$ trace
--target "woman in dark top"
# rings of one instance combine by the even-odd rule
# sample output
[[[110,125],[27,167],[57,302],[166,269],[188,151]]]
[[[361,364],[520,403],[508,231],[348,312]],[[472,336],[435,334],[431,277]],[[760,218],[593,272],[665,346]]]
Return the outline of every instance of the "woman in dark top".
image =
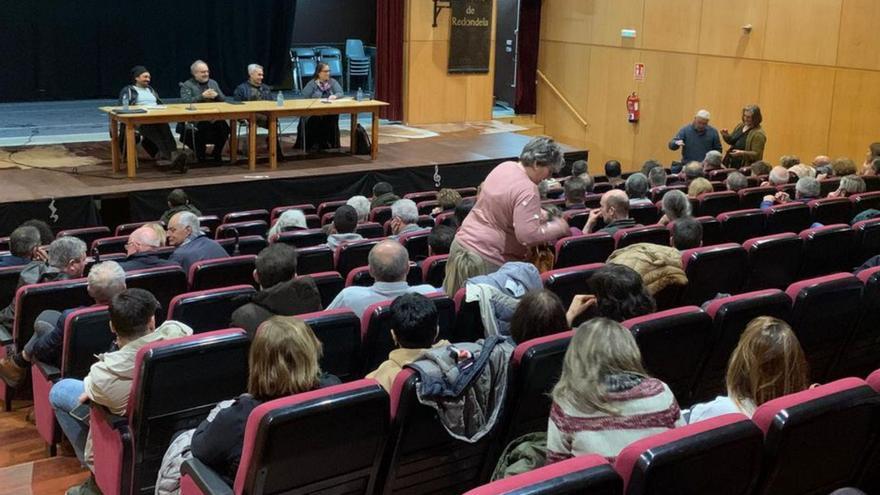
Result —
[[[212,421],[203,421],[192,436],[191,451],[193,456],[216,471],[231,485],[237,472],[242,453],[245,428],[249,413],[263,402],[340,383],[335,376],[321,372],[319,362],[322,352],[322,345],[306,322],[296,318],[275,316],[269,319],[259,327],[250,347],[248,392],[237,398],[232,405],[220,411]]]
[[[766,134],[761,126],[762,116],[760,108],[756,105],[747,105],[742,112],[742,122],[736,126],[733,132],[729,133],[727,129],[721,129],[721,136],[730,147],[722,162],[729,168],[740,168],[762,159],[766,140]]]
[[[305,146],[310,150],[315,149],[340,148],[338,114],[333,115],[311,116],[300,119],[295,147],[298,149],[303,147],[301,140],[305,136]],[[332,101],[341,98],[344,94],[341,85],[334,79],[330,78],[330,69],[329,64],[318,62],[313,79],[303,88],[301,95],[305,98],[318,98]]]

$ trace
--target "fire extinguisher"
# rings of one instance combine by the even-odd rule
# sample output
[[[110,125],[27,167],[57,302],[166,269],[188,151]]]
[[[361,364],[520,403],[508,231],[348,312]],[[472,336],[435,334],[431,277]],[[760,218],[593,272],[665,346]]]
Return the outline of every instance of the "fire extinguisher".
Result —
[[[639,121],[640,117],[640,99],[636,92],[634,92],[628,96],[626,101],[628,116],[628,121],[632,123]]]

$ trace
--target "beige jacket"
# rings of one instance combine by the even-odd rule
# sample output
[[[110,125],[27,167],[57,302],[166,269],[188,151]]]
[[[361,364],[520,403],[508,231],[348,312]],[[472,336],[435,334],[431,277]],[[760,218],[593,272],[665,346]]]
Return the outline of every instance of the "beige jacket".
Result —
[[[366,378],[374,379],[390,394],[395,379],[402,369],[404,365],[411,363],[419,358],[427,349],[415,349],[399,348],[390,352],[387,360],[380,365],[377,369],[367,375]],[[441,340],[431,347],[435,348],[449,345],[449,341]]]
[[[638,243],[617,250],[612,253],[606,262],[627,266],[640,274],[646,289],[651,295],[655,295],[663,289],[672,285],[685,285],[689,282],[682,268],[680,251],[672,247],[648,243]]]

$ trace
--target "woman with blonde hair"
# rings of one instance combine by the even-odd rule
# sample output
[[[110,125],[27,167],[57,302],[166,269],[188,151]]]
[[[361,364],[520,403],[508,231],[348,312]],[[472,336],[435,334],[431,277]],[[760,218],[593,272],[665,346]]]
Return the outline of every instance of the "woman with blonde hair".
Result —
[[[234,478],[241,458],[245,427],[250,412],[264,402],[340,383],[337,377],[322,372],[319,363],[322,353],[322,346],[310,327],[304,321],[297,318],[275,316],[260,325],[250,347],[247,393],[240,396],[228,407],[219,411],[214,418],[203,421],[193,435],[191,447],[193,456],[219,473],[230,485]]]
[[[460,204],[463,198],[459,192],[450,188],[443,188],[438,192],[437,197],[438,206],[432,210],[431,215],[437,215],[444,212],[450,211],[454,211],[456,207]]]
[[[690,184],[688,188],[688,196],[691,198],[697,198],[701,195],[705,193],[710,193],[714,191],[714,189],[710,181],[706,179],[701,177],[693,180]]]
[[[595,453],[613,460],[625,446],[639,439],[662,432],[682,424],[679,407],[669,387],[660,380],[648,376],[642,364],[642,357],[632,334],[620,324],[606,318],[593,318],[576,329],[564,358],[561,377],[552,392],[553,402],[548,423],[547,445],[548,451],[547,464],[586,454]]]
[[[298,209],[292,209],[290,210],[285,210],[276,220],[268,232],[267,237],[270,242],[274,242],[282,232],[289,230],[308,229],[307,222],[304,212]]]
[[[788,324],[781,320],[767,316],[761,316],[752,320],[747,326],[730,358],[726,378],[727,396],[720,396],[711,402],[695,405],[690,412],[688,422],[692,423],[728,413],[741,413],[751,417],[757,408],[764,403],[780,397],[807,389],[810,385],[808,365],[804,353],[796,336]]]

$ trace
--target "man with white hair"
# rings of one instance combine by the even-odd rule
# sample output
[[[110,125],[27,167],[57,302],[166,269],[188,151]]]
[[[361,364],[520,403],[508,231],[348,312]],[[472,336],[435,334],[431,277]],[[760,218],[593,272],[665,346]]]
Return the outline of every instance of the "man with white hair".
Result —
[[[788,184],[790,179],[790,175],[788,169],[781,166],[776,166],[771,169],[768,178],[768,180],[761,184],[762,187],[767,186],[778,186]]]
[[[180,264],[187,274],[191,265],[198,261],[209,259],[225,258],[229,256],[225,249],[212,239],[205,236],[201,231],[198,217],[191,212],[180,212],[171,217],[168,227],[168,243],[176,248],[170,257],[170,261]]]
[[[82,308],[72,308],[64,311],[46,310],[40,313],[34,323],[34,333],[25,345],[20,353],[14,352],[0,360],[0,376],[10,387],[16,387],[24,377],[27,369],[34,360],[56,367],[60,366],[64,333],[65,320],[73,312]],[[88,293],[98,305],[107,305],[112,297],[126,289],[125,273],[115,261],[108,261],[94,265],[89,272],[87,286]]]
[[[782,204],[792,202],[808,203],[811,201],[819,198],[821,191],[820,183],[815,178],[809,177],[803,177],[797,181],[795,188],[795,198],[791,199],[789,194],[783,191],[779,191],[774,195],[766,195],[763,200],[760,206],[762,210],[768,209],[775,204]]]
[[[125,246],[127,255],[125,260],[119,261],[119,265],[126,271],[130,271],[172,265],[177,264],[167,259],[160,258],[155,252],[162,244],[159,234],[156,229],[148,225],[143,225],[131,233]]]
[[[720,153],[722,149],[720,138],[717,130],[708,124],[710,119],[710,114],[706,109],[701,109],[696,114],[692,122],[682,127],[670,141],[668,145],[669,149],[674,151],[682,148],[682,162],[687,163],[693,161],[702,162],[709,151],[715,150]]]
[[[193,148],[200,162],[206,161],[206,152],[208,143],[213,145],[212,156],[212,162],[222,163],[222,152],[230,133],[229,125],[224,119],[214,121],[202,121],[194,124],[195,131],[188,125],[178,124],[177,131],[180,135],[180,140],[187,146]],[[226,98],[216,81],[210,78],[209,66],[203,60],[197,60],[191,66],[192,77],[181,85],[180,94],[183,101],[196,103],[211,102],[223,102]]]
[[[723,164],[722,163],[723,157],[720,151],[715,150],[711,150],[707,152],[702,163],[703,171],[707,173],[713,170],[717,170],[723,168]]]
[[[274,100],[270,86],[263,83],[264,75],[264,70],[262,66],[255,63],[247,65],[248,79],[235,88],[233,96],[236,101],[259,101]],[[256,118],[257,126],[268,129],[268,117],[264,114],[257,114]],[[281,142],[279,133],[277,144],[277,149],[279,154],[279,158],[283,158],[283,153],[281,153]]]
[[[357,195],[350,198],[346,203],[347,205],[351,206],[357,211],[358,223],[363,223],[367,221],[371,210],[371,203],[369,199],[362,195]]]
[[[416,203],[409,199],[400,199],[393,203],[391,207],[391,213],[390,228],[394,238],[404,234],[421,231],[426,229],[418,225],[418,209]]]

